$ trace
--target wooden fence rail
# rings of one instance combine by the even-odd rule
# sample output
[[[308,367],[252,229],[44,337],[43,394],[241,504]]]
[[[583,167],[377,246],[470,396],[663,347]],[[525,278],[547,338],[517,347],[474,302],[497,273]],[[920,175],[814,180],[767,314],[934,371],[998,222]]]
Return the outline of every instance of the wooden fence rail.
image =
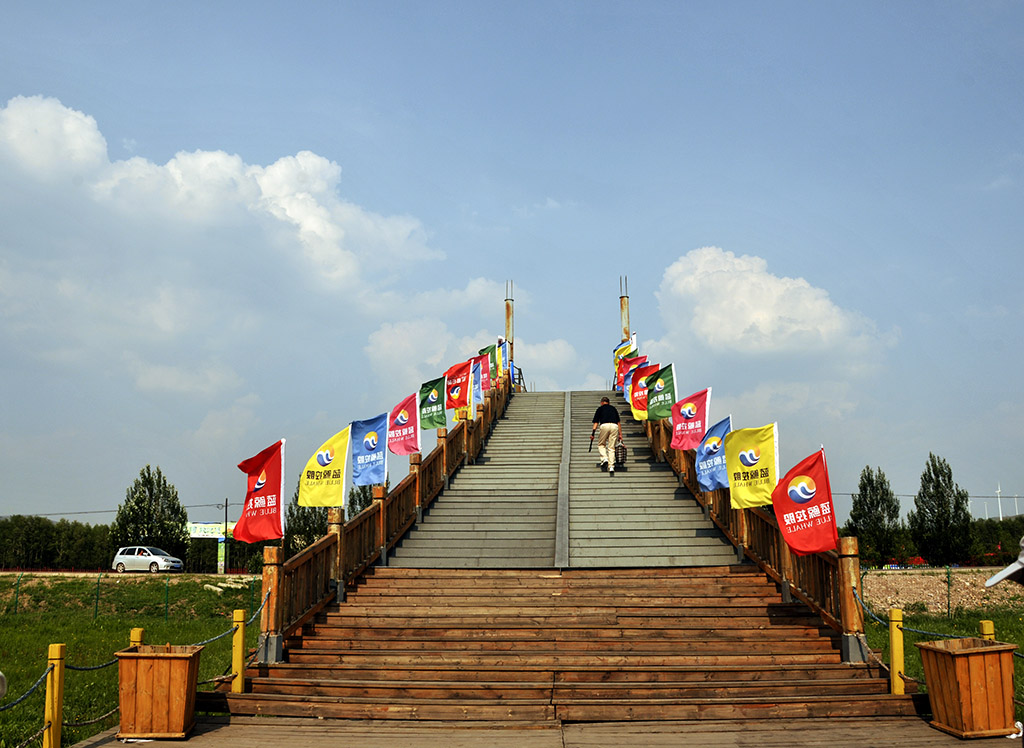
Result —
[[[791,553],[772,512],[765,508],[733,509],[728,488],[704,492],[696,481],[695,450],[682,451],[671,448],[671,428],[667,419],[644,424],[655,459],[666,461],[705,510],[705,514],[719,527],[741,556],[749,558],[781,586],[785,599],[795,597],[816,611],[829,626],[842,634],[843,658],[847,661],[862,661],[867,655],[863,645],[863,615],[853,592],[861,594],[857,538],[841,537],[838,550],[801,556]]]
[[[371,564],[386,559],[388,553],[414,524],[422,519],[422,513],[444,489],[452,475],[465,463],[476,459],[483,447],[495,421],[504,415],[513,388],[508,373],[486,395],[485,403],[477,407],[474,420],[460,422],[449,432],[445,427],[437,430],[437,445],[426,458],[418,453],[410,456],[408,475],[386,494],[383,486],[375,486],[373,504],[345,523],[341,508],[328,508],[328,534],[287,561],[282,562],[282,548],[275,546],[264,547],[263,595],[269,596],[261,618],[260,661],[264,663],[281,661],[283,639],[314,616]]]

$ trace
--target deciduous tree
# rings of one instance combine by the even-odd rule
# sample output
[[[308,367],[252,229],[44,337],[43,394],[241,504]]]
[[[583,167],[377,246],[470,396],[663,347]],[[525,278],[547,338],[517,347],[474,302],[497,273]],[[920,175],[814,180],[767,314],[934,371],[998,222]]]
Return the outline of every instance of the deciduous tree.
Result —
[[[111,540],[114,545],[121,546],[137,544],[157,546],[176,556],[184,558],[188,548],[187,513],[181,504],[175,487],[168,482],[158,466],[155,470],[147,465],[140,472],[139,476],[127,490],[125,501],[119,507],[114,521],[111,526]]]
[[[953,480],[951,468],[944,459],[930,453],[921,480],[920,488],[915,498],[915,509],[908,516],[908,527],[919,552],[933,567],[968,561],[972,543],[972,526],[970,514],[968,493],[957,485]]]
[[[898,554],[900,536],[903,531],[900,502],[890,487],[888,479],[880,468],[874,470],[867,465],[861,473],[857,493],[853,495],[851,512],[844,533],[858,538],[860,556],[868,563],[881,565],[895,558]]]

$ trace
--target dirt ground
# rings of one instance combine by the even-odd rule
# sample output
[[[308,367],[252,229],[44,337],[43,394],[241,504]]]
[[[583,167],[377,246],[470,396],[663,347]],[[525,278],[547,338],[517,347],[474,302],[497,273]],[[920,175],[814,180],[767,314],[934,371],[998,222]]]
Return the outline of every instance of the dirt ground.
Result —
[[[973,609],[991,607],[1018,607],[1024,610],[1024,587],[1011,580],[1005,580],[987,589],[984,581],[999,571],[1000,568],[951,569],[951,585],[947,585],[947,573],[945,569],[909,570],[869,570],[863,577],[862,597],[875,613],[884,618],[888,608],[894,607],[922,612],[921,605],[929,612],[945,614],[947,604],[947,588],[951,608]]]

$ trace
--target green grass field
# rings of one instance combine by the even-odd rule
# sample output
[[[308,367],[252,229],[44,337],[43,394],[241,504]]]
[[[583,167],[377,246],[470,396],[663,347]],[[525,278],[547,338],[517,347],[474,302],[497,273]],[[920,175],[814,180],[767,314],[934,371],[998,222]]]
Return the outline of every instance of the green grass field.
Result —
[[[1,708],[23,695],[46,670],[48,646],[54,642],[67,644],[66,664],[80,667],[100,665],[115,659],[115,652],[127,647],[131,628],[144,628],[146,643],[195,644],[231,629],[233,609],[245,610],[247,620],[259,607],[260,581],[234,577],[230,580],[241,588],[225,588],[220,595],[204,587],[225,581],[224,577],[183,575],[101,575],[66,577],[22,575],[3,573],[0,577],[0,671],[7,677],[8,693],[0,703]],[[113,709],[118,704],[117,664],[99,670],[66,672],[64,711],[64,724],[91,720]],[[43,727],[44,690],[42,686],[24,702],[0,714],[0,748],[16,747]],[[200,681],[224,674],[231,662],[231,636],[206,645],[200,657]],[[117,713],[94,725],[64,729],[62,744],[67,746],[118,724]],[[258,621],[247,630],[247,645],[254,647],[258,633]]]
[[[919,612],[904,611],[904,650],[905,674],[921,682],[919,689],[926,692],[925,678],[919,650],[915,643],[936,641],[955,636],[978,636],[980,620],[993,620],[996,641],[1017,644],[1022,647],[1018,653],[1024,655],[1024,610],[1017,608],[994,607],[983,609],[967,610],[955,609],[950,617]],[[865,616],[866,635],[870,646],[882,651],[882,659],[886,664],[890,664],[889,626]],[[1014,680],[1016,700],[1024,702],[1024,658],[1014,656]],[[1015,711],[1017,720],[1024,720],[1024,708],[1017,706]],[[885,620],[888,612],[877,608],[874,613]]]

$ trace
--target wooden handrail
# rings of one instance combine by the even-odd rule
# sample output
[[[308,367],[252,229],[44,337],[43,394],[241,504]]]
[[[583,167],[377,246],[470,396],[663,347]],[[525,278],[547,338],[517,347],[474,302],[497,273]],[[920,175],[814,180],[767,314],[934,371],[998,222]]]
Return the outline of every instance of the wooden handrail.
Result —
[[[494,422],[503,415],[513,391],[508,373],[487,394],[486,404],[478,406],[473,421],[460,421],[449,433],[445,428],[438,429],[438,444],[428,456],[412,455],[409,474],[388,493],[383,486],[375,487],[373,504],[343,524],[341,511],[335,507],[328,510],[328,534],[283,563],[281,547],[271,546],[264,548],[263,595],[269,596],[261,618],[261,641],[273,636],[279,641],[307,622],[336,597],[331,581],[342,589],[397,544],[441,492],[451,477],[467,459],[475,459],[483,448]],[[271,647],[263,647],[263,661],[277,661]]]
[[[847,636],[856,636],[863,632],[863,617],[853,593],[854,586],[859,590],[859,567],[856,538],[841,538],[839,550],[800,556],[791,553],[783,538],[774,514],[764,508],[732,509],[729,489],[704,492],[696,481],[695,450],[684,451],[671,448],[671,431],[667,420],[647,423],[645,430],[656,460],[663,457],[729,541],[782,587],[787,598],[791,594],[819,614],[827,625]]]

